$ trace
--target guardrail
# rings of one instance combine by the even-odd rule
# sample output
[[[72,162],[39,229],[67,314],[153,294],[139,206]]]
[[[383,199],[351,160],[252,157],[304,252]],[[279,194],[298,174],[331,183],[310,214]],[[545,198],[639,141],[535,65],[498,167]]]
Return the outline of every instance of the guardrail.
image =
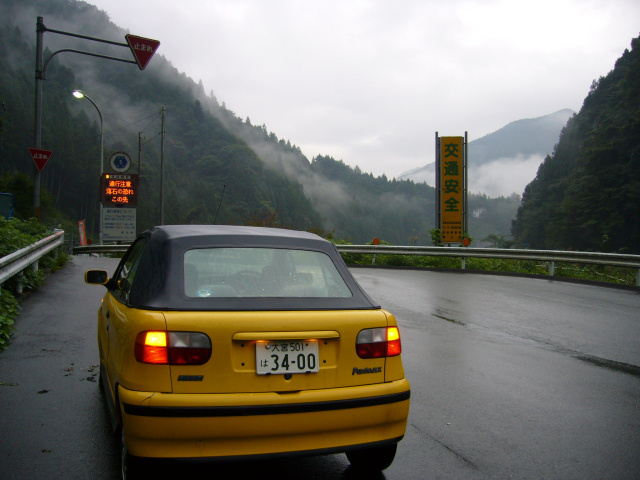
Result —
[[[98,254],[125,253],[130,245],[128,244],[111,244],[107,245],[96,245],[74,246],[72,251],[74,255],[83,254]]]
[[[640,287],[640,255],[603,253],[593,252],[555,251],[519,249],[474,248],[464,247],[439,247],[360,245],[336,245],[341,253],[350,253],[373,254],[375,263],[375,255],[381,254],[388,255],[412,255],[457,257],[462,259],[462,269],[466,269],[466,258],[494,258],[520,260],[544,261],[549,263],[549,275],[554,276],[556,262],[604,265],[624,267],[636,269],[636,285]]]
[[[592,252],[556,251],[517,249],[507,249],[456,247],[365,245],[335,245],[340,253],[369,254],[374,256],[374,264],[376,255],[411,255],[456,257],[462,259],[462,269],[466,269],[466,258],[489,258],[542,261],[549,263],[549,275],[554,276],[556,262],[603,265],[623,267],[636,269],[636,286],[640,286],[640,255],[603,253]],[[90,246],[74,247],[73,254],[96,253],[100,254],[125,252],[129,245],[94,245]]]
[[[22,271],[31,266],[36,272],[38,269],[38,260],[52,250],[64,244],[64,230],[59,230],[54,234],[4,257],[0,258],[0,286],[7,280],[15,275],[23,275]],[[22,282],[18,282],[16,294],[22,294]]]

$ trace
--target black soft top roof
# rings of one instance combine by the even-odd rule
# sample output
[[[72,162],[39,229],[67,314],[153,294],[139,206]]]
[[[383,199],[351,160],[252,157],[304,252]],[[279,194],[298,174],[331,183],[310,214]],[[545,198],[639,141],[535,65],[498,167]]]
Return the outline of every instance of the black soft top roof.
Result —
[[[129,296],[128,304],[136,308],[160,310],[250,310],[377,309],[381,308],[360,287],[349,271],[334,244],[314,234],[307,232],[270,228],[242,226],[172,225],[155,227],[142,233],[137,240],[146,242]],[[184,292],[184,253],[192,248],[251,247],[297,249],[323,252],[329,256],[352,293],[351,298],[297,298],[265,297],[209,297],[201,298],[187,297]],[[116,279],[125,260],[125,256],[114,276]]]

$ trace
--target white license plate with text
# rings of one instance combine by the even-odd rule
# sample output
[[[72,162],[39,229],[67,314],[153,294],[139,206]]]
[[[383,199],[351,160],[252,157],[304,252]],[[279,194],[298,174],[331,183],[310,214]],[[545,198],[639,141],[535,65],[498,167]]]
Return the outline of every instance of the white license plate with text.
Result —
[[[314,340],[276,340],[272,341],[258,341],[256,344],[256,370],[258,375],[274,374],[317,373],[319,369],[318,342]]]

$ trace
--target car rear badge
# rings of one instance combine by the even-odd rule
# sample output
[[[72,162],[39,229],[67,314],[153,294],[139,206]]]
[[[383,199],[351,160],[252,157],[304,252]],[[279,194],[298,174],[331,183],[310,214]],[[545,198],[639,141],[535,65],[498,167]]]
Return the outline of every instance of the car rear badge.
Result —
[[[370,374],[377,373],[381,373],[382,371],[382,367],[369,368],[359,369],[355,366],[352,371],[352,375]]]
[[[178,381],[203,381],[204,376],[200,375],[181,375],[178,377]]]

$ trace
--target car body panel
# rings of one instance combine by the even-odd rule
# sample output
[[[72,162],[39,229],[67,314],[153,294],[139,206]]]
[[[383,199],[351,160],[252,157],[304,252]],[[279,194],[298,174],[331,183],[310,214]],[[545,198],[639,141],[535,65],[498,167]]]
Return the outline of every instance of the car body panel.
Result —
[[[303,391],[284,394],[272,392],[256,394],[187,395],[129,391],[120,387],[119,394],[129,449],[133,455],[155,457],[225,457],[311,451],[340,447],[346,448],[386,441],[397,441],[404,436],[409,407],[409,385],[407,379],[394,382],[338,389]],[[256,408],[258,414],[252,414],[252,407]],[[137,411],[135,406],[148,407]]]
[[[124,385],[129,389],[146,391],[150,390],[171,393],[171,374],[169,365],[154,365],[144,364],[136,361],[132,354],[136,338],[139,332],[146,330],[166,330],[166,321],[162,312],[140,310],[128,307],[113,298],[113,294],[107,293],[104,299],[100,314],[99,332],[107,331],[109,345],[102,354],[101,361],[106,367],[111,390],[115,391],[117,383]]]
[[[173,393],[225,393],[285,391],[332,388],[385,382],[385,358],[369,359],[365,360],[358,357],[356,351],[356,336],[362,328],[383,327],[388,326],[388,318],[383,310],[348,311],[256,312],[165,312],[168,331],[193,331],[206,333],[212,341],[212,359],[203,366],[171,366]],[[320,332],[325,338],[319,338],[320,369],[319,373],[293,373],[289,379],[282,374],[256,375],[256,341],[283,338],[303,340],[312,339],[318,325],[322,325],[326,330]],[[177,381],[182,376],[203,376],[202,381]],[[367,368],[376,373],[362,374],[354,373],[353,369],[363,370]],[[337,368],[339,364],[349,367]]]

